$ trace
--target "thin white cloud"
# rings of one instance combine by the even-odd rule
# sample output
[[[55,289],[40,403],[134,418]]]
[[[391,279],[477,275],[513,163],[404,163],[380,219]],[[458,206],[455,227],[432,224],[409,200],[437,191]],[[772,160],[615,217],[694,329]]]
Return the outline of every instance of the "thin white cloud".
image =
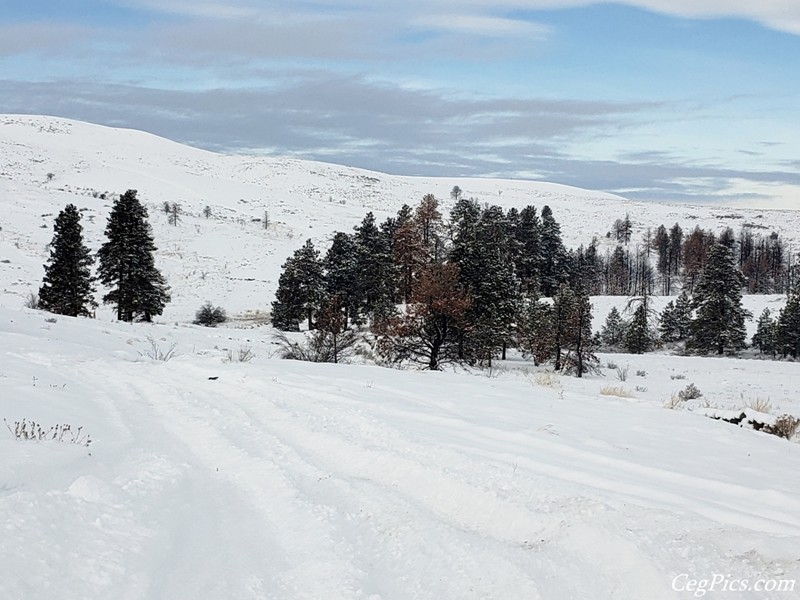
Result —
[[[493,37],[525,37],[533,39],[546,39],[552,31],[549,27],[529,21],[491,16],[487,16],[471,14],[438,14],[419,17],[415,21],[415,25],[424,29],[428,28],[464,34]]]
[[[665,14],[689,18],[735,17],[755,21],[771,28],[800,35],[800,0],[614,0],[515,0],[409,0],[403,3],[392,0],[317,0],[313,2],[298,1],[291,3],[267,0],[108,0],[119,5],[158,12],[203,18],[225,20],[264,19],[276,14],[286,17],[305,15],[358,14],[363,17],[376,18],[390,14],[397,18],[398,26],[420,24],[426,14],[457,16],[433,21],[440,27],[454,31],[485,35],[515,34],[527,27],[535,29],[536,24],[508,18],[503,11],[570,8],[611,3],[636,7]]]
[[[240,19],[258,16],[259,12],[259,7],[251,2],[233,1],[219,1],[199,0],[195,1],[177,0],[113,0],[116,4],[133,8],[138,8],[156,12],[194,17],[214,19]]]
[[[482,7],[486,10],[496,11],[506,9],[550,9],[569,8],[612,3],[641,8],[665,14],[689,18],[706,18],[731,17],[752,20],[774,29],[800,35],[800,1],[796,0],[617,0],[610,2],[606,0],[464,0],[460,2],[446,2],[450,7],[459,6]]]

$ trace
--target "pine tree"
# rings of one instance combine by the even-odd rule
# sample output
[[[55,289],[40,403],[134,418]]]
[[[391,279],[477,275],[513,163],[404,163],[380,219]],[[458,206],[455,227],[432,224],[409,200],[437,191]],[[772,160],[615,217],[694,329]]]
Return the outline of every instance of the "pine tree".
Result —
[[[592,318],[592,307],[588,294],[580,287],[573,292],[566,321],[564,341],[567,351],[564,361],[563,370],[568,373],[573,373],[580,378],[586,373],[596,373],[599,369],[599,362],[594,353],[594,339],[591,326]]]
[[[163,276],[155,266],[153,254],[156,250],[145,208],[138,199],[136,190],[129,190],[113,204],[105,232],[107,239],[98,253],[99,261],[99,278],[103,284],[114,289],[103,297],[103,302],[116,304],[118,319],[124,321],[142,320],[148,322],[155,316],[162,314],[164,307],[170,300],[169,289]]]
[[[678,341],[686,340],[689,336],[693,310],[692,300],[684,289],[675,302],[675,306],[674,319]]]
[[[539,300],[532,296],[529,296],[522,301],[517,319],[517,327],[516,338],[517,344],[524,354],[532,358],[536,366],[550,360],[553,356],[554,347],[553,343],[554,335],[553,308],[549,303]]]
[[[354,240],[357,248],[356,259],[358,276],[356,292],[359,313],[375,319],[388,310],[393,304],[395,283],[397,275],[392,255],[391,244],[391,239],[376,226],[373,213],[369,212],[360,224],[354,228]]]
[[[560,225],[555,220],[549,206],[544,206],[541,212],[541,229],[540,242],[543,259],[541,267],[540,286],[542,296],[552,296],[558,291],[560,284],[568,280],[568,268],[567,253],[562,241]]]
[[[761,354],[766,354],[775,357],[778,347],[778,324],[773,317],[769,308],[765,308],[759,318],[757,325],[757,330],[752,339],[752,345],[757,348]]]
[[[81,216],[75,205],[69,204],[59,214],[55,221],[53,238],[50,244],[50,256],[45,271],[43,284],[39,291],[39,308],[58,314],[70,316],[88,316],[96,305],[93,296],[94,291],[91,267],[94,261],[88,249],[83,243],[82,227],[80,223]]]
[[[303,246],[294,255],[295,262],[294,264],[299,283],[296,300],[301,304],[308,323],[308,330],[314,329],[313,317],[320,308],[323,302],[325,285],[322,262],[312,240],[308,239]]]
[[[313,318],[323,302],[325,289],[325,282],[319,254],[310,239],[283,264],[275,300],[272,305],[272,325],[278,329],[285,331],[298,331],[300,320],[307,320],[309,330],[314,328]]]
[[[520,211],[514,234],[519,248],[517,253],[516,264],[517,275],[521,282],[523,292],[527,294],[539,294],[543,254],[541,242],[541,226],[535,207],[527,206]]]
[[[491,365],[492,359],[498,349],[502,349],[502,357],[505,358],[505,349],[512,336],[512,326],[517,310],[519,287],[511,257],[511,243],[506,234],[508,230],[507,218],[499,206],[490,206],[483,211],[472,230],[472,234],[460,249],[457,262],[462,283],[469,294],[472,302],[467,318],[472,326],[468,341],[468,349],[474,360]]]
[[[627,326],[616,307],[612,307],[606,318],[605,323],[600,332],[600,338],[603,345],[608,348],[621,348],[624,342]]]
[[[636,306],[625,333],[625,347],[627,351],[633,354],[640,354],[652,350],[655,344],[656,338],[655,334],[650,324],[650,310],[647,302],[639,299]]]
[[[274,327],[282,331],[299,331],[299,325],[305,316],[303,305],[300,298],[300,292],[302,283],[297,271],[295,257],[291,256],[283,263],[276,293],[276,297],[271,306],[271,322]]]
[[[345,316],[345,326],[350,322],[360,322],[358,300],[358,292],[359,276],[357,258],[357,246],[352,237],[342,232],[335,232],[331,246],[326,253],[323,263],[325,274],[325,295],[329,298],[338,297],[340,304]]]
[[[676,315],[675,301],[671,301],[664,307],[659,319],[659,331],[661,338],[664,342],[674,342],[679,340],[679,336]]]
[[[575,297],[574,290],[565,284],[561,284],[557,292],[553,297],[552,316],[552,354],[555,370],[560,371],[563,366],[563,352],[568,345],[568,341],[570,336],[569,327],[575,301]]]
[[[710,249],[702,277],[696,286],[692,301],[697,313],[690,326],[690,336],[686,346],[704,353],[713,351],[721,355],[726,351],[744,349],[746,335],[745,320],[751,316],[742,306],[742,288],[745,282],[743,276],[736,266],[733,252],[724,244],[714,244]]]
[[[800,357],[800,279],[795,279],[785,307],[780,311],[777,323],[777,336],[778,350],[783,357],[790,356],[795,359]]]

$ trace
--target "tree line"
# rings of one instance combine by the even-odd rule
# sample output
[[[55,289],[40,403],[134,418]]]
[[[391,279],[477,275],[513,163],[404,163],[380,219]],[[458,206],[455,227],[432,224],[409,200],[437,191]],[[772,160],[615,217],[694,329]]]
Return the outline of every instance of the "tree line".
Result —
[[[405,204],[396,215],[379,224],[370,211],[351,233],[337,232],[322,255],[310,239],[284,263],[272,312],[272,325],[284,331],[299,331],[301,323],[324,336],[333,321],[337,331],[368,324],[376,337],[376,350],[386,362],[410,361],[435,370],[445,363],[491,364],[493,359],[505,357],[507,347],[515,347],[539,364],[550,360],[556,369],[582,374],[597,368],[597,349],[621,349],[638,353],[648,351],[663,343],[684,342],[688,351],[724,354],[746,347],[745,321],[752,316],[742,308],[742,292],[749,289],[745,272],[754,255],[784,247],[777,235],[762,238],[745,231],[737,239],[729,229],[717,236],[697,228],[685,238],[679,225],[658,228],[633,255],[623,244],[630,241],[631,224],[629,217],[614,224],[620,243],[603,258],[597,240],[574,250],[564,247],[560,227],[549,206],[505,210],[457,195],[449,216],[445,220],[433,195],[426,195],[415,209]],[[599,335],[592,335],[590,295],[606,293],[632,296],[625,316],[613,310]],[[659,314],[651,306],[658,279],[665,293],[681,287],[682,294]],[[766,277],[774,284],[791,281],[792,268],[776,270]],[[800,291],[794,286],[782,323],[790,323],[793,299]],[[761,250],[741,251],[742,240]],[[782,347],[792,356],[792,346],[786,341]],[[783,332],[795,331],[796,326],[783,325]]]

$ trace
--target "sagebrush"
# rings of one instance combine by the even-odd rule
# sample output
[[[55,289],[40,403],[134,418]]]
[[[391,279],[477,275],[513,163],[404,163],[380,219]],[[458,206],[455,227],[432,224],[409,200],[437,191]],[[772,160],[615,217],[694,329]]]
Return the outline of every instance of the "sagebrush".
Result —
[[[8,430],[16,440],[27,441],[53,441],[78,445],[89,446],[92,440],[88,434],[84,434],[82,426],[73,429],[71,425],[67,424],[57,424],[46,429],[34,421],[24,419],[14,422],[13,426],[4,418],[3,420]]]

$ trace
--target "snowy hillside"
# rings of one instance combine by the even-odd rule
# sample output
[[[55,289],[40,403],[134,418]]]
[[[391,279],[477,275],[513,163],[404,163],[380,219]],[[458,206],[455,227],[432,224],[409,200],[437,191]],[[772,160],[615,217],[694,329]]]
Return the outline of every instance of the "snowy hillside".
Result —
[[[795,598],[795,594],[756,592],[757,583],[800,579],[800,445],[690,413],[662,409],[659,397],[684,381],[670,381],[669,373],[682,373],[707,391],[730,388],[776,396],[800,389],[800,374],[793,364],[772,363],[758,390],[741,387],[754,377],[732,359],[678,359],[667,368],[662,357],[627,357],[649,373],[639,381],[653,390],[629,399],[600,395],[605,378],[539,380],[510,373],[492,377],[270,360],[270,342],[247,331],[114,323],[61,317],[50,323],[41,312],[0,309],[0,414],[12,423],[26,417],[46,426],[70,423],[92,437],[90,447],[56,442],[15,441],[10,434],[0,436],[0,598],[15,600],[55,597],[70,600],[276,599],[452,600],[487,599],[658,599],[694,597],[674,590],[690,579],[710,579],[716,574],[750,582],[737,592],[709,593],[708,598]],[[147,359],[148,334],[164,349],[176,342],[177,356],[167,363]],[[225,362],[226,350],[250,346],[257,356],[249,363]]]
[[[788,242],[800,242],[800,213],[789,211],[756,211],[717,206],[691,206],[635,203],[612,195],[547,183],[508,180],[398,177],[329,164],[288,159],[222,155],[196,149],[140,132],[110,128],[57,118],[0,115],[0,228],[0,305],[19,308],[28,292],[39,289],[54,217],[70,201],[83,210],[87,245],[96,250],[102,242],[110,201],[101,197],[134,188],[148,207],[159,251],[158,260],[174,292],[163,318],[167,321],[187,321],[205,299],[222,305],[232,314],[267,310],[273,298],[282,261],[308,237],[324,246],[334,230],[350,231],[370,209],[380,221],[395,213],[404,202],[413,205],[430,192],[442,201],[445,214],[451,205],[450,191],[457,184],[466,196],[502,206],[550,205],[563,228],[567,246],[589,243],[593,235],[603,237],[614,221],[629,212],[635,224],[634,240],[648,227],[679,222],[687,229],[698,225],[716,230],[728,225],[737,228],[746,222],[781,234]],[[180,203],[185,213],[177,227],[170,226],[160,207],[166,201]],[[213,210],[210,219],[201,215],[206,204]],[[263,229],[264,211],[269,212],[270,227]]]

